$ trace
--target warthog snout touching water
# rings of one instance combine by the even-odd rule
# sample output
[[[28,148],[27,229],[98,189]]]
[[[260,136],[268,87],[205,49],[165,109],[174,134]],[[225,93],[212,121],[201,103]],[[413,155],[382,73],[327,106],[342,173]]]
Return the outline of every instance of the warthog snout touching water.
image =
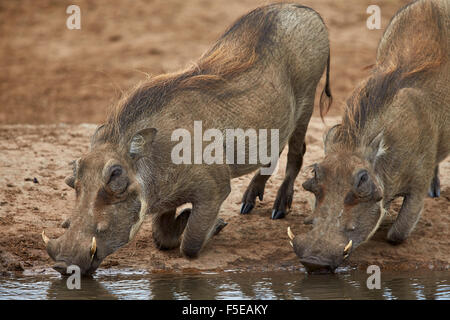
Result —
[[[326,84],[320,110],[326,113],[325,95],[331,99],[328,80],[330,59],[328,33],[320,16],[314,10],[299,5],[277,4],[256,9],[240,19],[191,67],[182,71],[155,77],[141,84],[122,100],[111,114],[104,125],[100,126],[92,138],[90,152],[74,162],[74,173],[65,181],[76,191],[76,208],[69,222],[65,223],[67,230],[60,238],[51,240],[42,233],[48,253],[55,262],[55,269],[63,273],[68,265],[79,265],[83,274],[92,273],[105,257],[130,241],[135,235],[147,214],[151,214],[153,239],[159,249],[179,248],[185,257],[196,257],[208,239],[222,229],[225,224],[218,216],[220,206],[230,191],[230,179],[262,168],[262,163],[228,164],[176,164],[171,158],[171,153],[178,142],[171,139],[173,132],[181,127],[191,133],[194,122],[201,121],[204,130],[213,129],[223,133],[229,128],[254,129],[277,129],[279,138],[276,146],[280,152],[287,143],[289,147],[286,177],[278,193],[274,207],[273,219],[283,217],[291,205],[294,181],[301,167],[305,150],[304,137],[313,110],[316,87],[326,68]],[[257,197],[262,198],[265,183],[269,177],[258,172],[244,195],[242,213],[249,213]],[[177,215],[176,208],[187,203],[192,203],[192,209],[186,209]],[[246,160],[250,153],[246,147]]]
[[[450,152],[450,71],[449,67],[450,15],[450,1],[433,1],[417,1],[404,8],[395,15],[383,36],[378,48],[376,63],[370,75],[354,92],[348,102],[341,124],[330,129],[324,138],[325,158],[321,163],[312,166],[312,177],[302,185],[316,196],[315,209],[309,220],[315,225],[308,234],[295,236],[292,230],[288,229],[294,250],[308,271],[324,269],[333,270],[347,258],[354,249],[371,237],[377,229],[393,199],[403,196],[403,204],[387,235],[388,241],[394,244],[402,243],[413,230],[420,216],[427,191],[434,196],[440,195],[437,174],[438,165]]]

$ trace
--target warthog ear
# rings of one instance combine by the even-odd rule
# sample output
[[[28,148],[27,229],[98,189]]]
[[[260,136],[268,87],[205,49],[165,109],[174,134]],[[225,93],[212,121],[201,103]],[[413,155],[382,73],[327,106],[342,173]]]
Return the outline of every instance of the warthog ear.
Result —
[[[77,170],[79,159],[75,160],[74,160],[69,163],[72,167],[73,174],[71,175],[66,177],[64,181],[66,184],[67,185],[72,188],[75,188],[75,178]]]
[[[383,132],[381,132],[369,143],[369,147],[366,153],[366,158],[372,165],[374,169],[376,167],[375,166],[377,159],[383,155],[386,151],[386,147],[384,143],[384,139]]]
[[[304,189],[313,193],[317,196],[320,196],[320,188],[318,188],[318,176],[320,179],[320,175],[319,168],[318,164],[314,164],[306,168],[308,168],[308,169],[312,168],[312,172],[313,176],[307,180],[301,185]]]
[[[68,217],[61,225],[61,227],[66,229],[70,227],[71,221],[70,217],[69,219]]]
[[[324,153],[328,152],[327,151],[327,145],[329,145],[334,139],[335,134],[337,130],[336,129],[342,124],[337,124],[332,127],[325,133],[324,133],[323,137],[324,149]]]
[[[92,136],[90,141],[91,143],[91,149],[93,148],[99,137],[100,136],[100,132],[104,129],[105,125],[106,124],[101,124],[103,125],[98,126],[96,130]]]
[[[74,176],[69,176],[67,177],[66,177],[64,181],[66,184],[67,185],[72,188],[74,188],[75,178]]]
[[[143,156],[147,154],[157,132],[156,128],[147,128],[140,131],[134,135],[131,139],[129,143],[129,153],[132,158],[136,160]]]

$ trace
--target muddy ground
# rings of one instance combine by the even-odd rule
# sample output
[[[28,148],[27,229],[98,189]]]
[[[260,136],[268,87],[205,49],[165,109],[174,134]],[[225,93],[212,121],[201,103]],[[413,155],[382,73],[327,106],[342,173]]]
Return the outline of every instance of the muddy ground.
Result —
[[[53,238],[64,232],[59,226],[69,214],[74,202],[74,194],[62,181],[70,170],[67,163],[87,150],[89,138],[96,126],[81,123],[101,123],[105,119],[108,108],[116,102],[122,92],[148,76],[176,70],[195,60],[239,16],[268,1],[246,0],[215,0],[91,1],[24,0],[0,2],[0,174],[0,271],[45,270],[51,262],[44,249],[40,234],[43,229]],[[287,241],[286,228],[289,224],[296,233],[306,232],[311,228],[302,222],[310,212],[307,193],[300,187],[304,179],[299,175],[296,184],[296,195],[291,213],[283,220],[272,221],[269,217],[277,189],[282,180],[285,161],[284,152],[278,174],[269,180],[263,202],[259,203],[250,215],[239,215],[241,197],[252,176],[246,176],[232,181],[232,193],[222,207],[220,215],[230,224],[204,250],[200,258],[192,261],[184,260],[177,250],[162,252],[157,250],[151,240],[151,224],[147,220],[135,240],[105,260],[101,267],[140,268],[155,271],[249,269],[264,270],[299,268],[300,264]],[[367,75],[366,67],[374,63],[377,44],[391,16],[408,0],[306,0],[299,2],[313,8],[321,14],[329,29],[331,46],[331,81],[334,103],[327,119],[329,126],[337,121],[344,101],[356,84]],[[346,264],[363,268],[370,264],[377,264],[385,268],[405,270],[418,269],[447,269],[450,265],[450,159],[441,164],[442,196],[437,199],[427,199],[423,216],[412,235],[404,244],[394,247],[385,242],[385,235],[399,207],[399,201],[392,206],[392,216],[388,217],[373,238],[355,252]],[[314,162],[323,156],[321,139],[324,126],[317,117],[312,120],[308,133],[305,166]],[[64,12],[69,4],[79,4],[82,13],[81,30],[68,30],[65,26],[68,15]],[[381,30],[367,30],[366,25],[366,8],[371,4],[379,4],[382,15]]]

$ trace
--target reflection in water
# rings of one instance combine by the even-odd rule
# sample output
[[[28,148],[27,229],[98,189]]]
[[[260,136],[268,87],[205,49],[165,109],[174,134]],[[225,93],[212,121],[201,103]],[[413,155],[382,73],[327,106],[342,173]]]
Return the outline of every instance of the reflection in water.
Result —
[[[432,272],[418,274],[391,273],[381,272],[381,290],[369,290],[365,284],[369,275],[360,272],[342,273],[323,275],[308,275],[298,272],[232,273],[176,274],[148,274],[144,272],[104,271],[99,270],[93,278],[82,278],[80,290],[68,290],[66,284],[66,279],[55,275],[27,276],[19,278],[0,278],[0,299],[194,299],[348,299],[450,299],[450,271]]]
[[[114,294],[105,287],[102,282],[96,280],[91,278],[82,278],[81,282],[82,284],[80,290],[76,289],[68,290],[66,282],[66,278],[57,278],[53,280],[48,288],[46,296],[44,299],[56,299],[60,300],[69,299],[98,299],[98,297],[106,300],[117,299],[116,295]]]

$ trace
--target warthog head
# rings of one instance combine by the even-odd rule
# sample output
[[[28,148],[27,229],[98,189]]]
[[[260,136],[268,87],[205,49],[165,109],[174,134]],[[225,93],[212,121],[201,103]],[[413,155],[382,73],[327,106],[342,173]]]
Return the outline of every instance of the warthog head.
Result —
[[[90,274],[97,269],[103,259],[130,241],[133,237],[143,220],[147,207],[142,190],[143,186],[136,174],[136,162],[139,155],[135,150],[142,150],[155,133],[156,129],[146,129],[134,136],[126,147],[118,148],[116,144],[102,143],[92,148],[90,152],[73,162],[73,175],[65,179],[66,184],[73,188],[76,194],[76,201],[75,210],[70,219],[64,223],[67,230],[62,236],[56,239],[49,239],[42,231],[42,237],[46,245],[46,249],[51,258],[55,261],[53,268],[64,275],[69,265],[77,265],[80,269],[82,274]]]
[[[382,187],[373,170],[373,160],[380,152],[378,146],[382,145],[382,137],[378,136],[373,142],[376,146],[370,152],[375,153],[373,157],[362,154],[336,148],[327,152],[325,158],[321,163],[312,165],[312,177],[303,183],[303,188],[315,195],[315,202],[312,215],[309,222],[313,223],[313,228],[309,233],[295,236],[289,227],[288,234],[295,252],[308,272],[319,271],[334,271],[351,253],[357,247],[371,237],[378,227],[384,215],[384,210],[381,205],[382,195]]]

